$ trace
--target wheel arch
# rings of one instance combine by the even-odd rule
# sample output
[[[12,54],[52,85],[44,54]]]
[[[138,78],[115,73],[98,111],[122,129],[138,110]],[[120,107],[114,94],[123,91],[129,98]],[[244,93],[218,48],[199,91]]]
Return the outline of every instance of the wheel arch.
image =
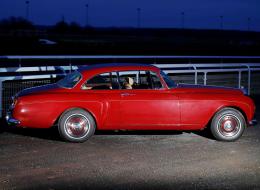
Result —
[[[217,113],[224,109],[229,108],[235,109],[239,111],[243,116],[247,125],[248,121],[248,118],[245,111],[240,107],[236,105],[224,105],[222,106],[221,106],[217,109],[216,110],[211,116],[209,120],[205,126],[205,128],[208,128],[210,125],[212,121],[212,120]]]
[[[242,114],[244,118],[246,123],[248,123],[248,118],[244,110],[238,106],[230,106],[227,108],[232,108],[237,110]]]
[[[76,109],[80,109],[85,111],[89,113],[93,118],[95,122],[97,130],[99,125],[99,124],[95,114],[91,111],[85,108],[81,107],[72,107],[64,109],[61,113],[60,112],[53,123],[53,127],[54,126],[58,125],[59,120],[63,114],[64,114],[68,112]]]

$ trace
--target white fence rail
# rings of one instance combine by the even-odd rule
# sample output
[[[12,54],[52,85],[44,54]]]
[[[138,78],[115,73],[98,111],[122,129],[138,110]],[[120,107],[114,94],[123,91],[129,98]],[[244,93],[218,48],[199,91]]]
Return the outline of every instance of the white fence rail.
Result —
[[[144,63],[152,64],[162,69],[167,73],[180,74],[194,74],[194,84],[198,84],[198,75],[203,73],[203,84],[207,86],[207,76],[211,73],[237,73],[238,78],[237,83],[237,87],[240,88],[242,79],[242,73],[247,73],[247,85],[248,95],[251,91],[251,72],[260,72],[260,56],[113,56],[109,55],[105,56],[58,56],[0,56],[0,102],[2,102],[2,82],[6,80],[16,80],[46,78],[54,78],[58,75],[63,75],[73,70],[77,69],[78,65],[84,65],[84,61],[95,60],[95,62],[106,60],[110,62],[123,62]],[[202,60],[203,63],[193,63],[195,60]],[[230,60],[236,60],[236,63],[230,62]],[[2,111],[2,106],[0,103],[0,111]],[[58,63],[52,64],[58,59]],[[181,65],[177,63],[181,60]],[[81,60],[80,64],[77,60]],[[206,64],[203,60],[207,60]]]
[[[204,76],[204,85],[207,85],[207,74],[210,73],[222,73],[233,72],[237,72],[238,76],[238,88],[241,88],[242,72],[247,72],[247,87],[248,93],[250,96],[251,88],[251,72],[254,71],[260,71],[260,63],[249,64],[243,63],[235,63],[223,64],[219,63],[221,64],[180,64],[176,65],[166,64],[161,65],[155,64],[153,65],[157,66],[163,70],[168,69],[164,72],[169,73],[194,73],[194,84],[198,84],[198,74],[203,72]],[[174,70],[177,68],[184,68],[180,70]],[[187,70],[187,68],[192,68],[192,70]]]

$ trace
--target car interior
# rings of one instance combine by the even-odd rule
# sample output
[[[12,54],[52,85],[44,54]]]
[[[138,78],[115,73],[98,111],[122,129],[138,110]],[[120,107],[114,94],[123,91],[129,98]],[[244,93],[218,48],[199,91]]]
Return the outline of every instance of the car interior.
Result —
[[[90,90],[121,89],[157,89],[162,88],[162,85],[160,80],[156,74],[149,71],[120,71],[122,72],[114,73],[116,72],[110,73],[105,73],[97,75],[90,79],[84,84],[82,85],[82,89],[85,90]]]

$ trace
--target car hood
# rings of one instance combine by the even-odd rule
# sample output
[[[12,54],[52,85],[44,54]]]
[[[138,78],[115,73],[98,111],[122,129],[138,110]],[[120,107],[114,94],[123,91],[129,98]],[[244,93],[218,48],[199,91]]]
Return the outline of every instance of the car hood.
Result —
[[[212,86],[206,85],[202,85],[184,84],[178,84],[177,87],[177,89],[185,92],[202,93],[216,93],[233,94],[244,94],[243,90],[241,89],[229,87]]]
[[[56,92],[61,90],[61,88],[55,83],[53,84],[51,84],[39,86],[25,89],[21,91],[16,95],[19,97],[29,95],[35,94],[48,93]]]

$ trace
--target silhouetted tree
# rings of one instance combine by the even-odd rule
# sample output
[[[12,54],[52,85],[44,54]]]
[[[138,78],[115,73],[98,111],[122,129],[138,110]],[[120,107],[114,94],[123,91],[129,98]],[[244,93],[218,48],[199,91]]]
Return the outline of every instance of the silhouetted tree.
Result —
[[[32,22],[29,21],[21,17],[9,17],[11,18],[4,19],[0,21],[0,28],[6,30],[16,30],[23,29],[27,29],[31,30],[36,28],[35,27]]]
[[[78,23],[74,22],[73,22],[69,24],[63,19],[64,20],[60,21],[54,25],[53,30],[54,32],[61,33],[77,33],[77,34],[82,32],[83,30],[83,29]]]
[[[70,27],[70,32],[73,33],[80,33],[82,31],[82,27],[77,23],[76,22],[72,22],[69,27]]]
[[[64,33],[68,32],[69,28],[69,24],[63,20],[58,22],[54,25],[53,29],[54,31],[60,33]]]

